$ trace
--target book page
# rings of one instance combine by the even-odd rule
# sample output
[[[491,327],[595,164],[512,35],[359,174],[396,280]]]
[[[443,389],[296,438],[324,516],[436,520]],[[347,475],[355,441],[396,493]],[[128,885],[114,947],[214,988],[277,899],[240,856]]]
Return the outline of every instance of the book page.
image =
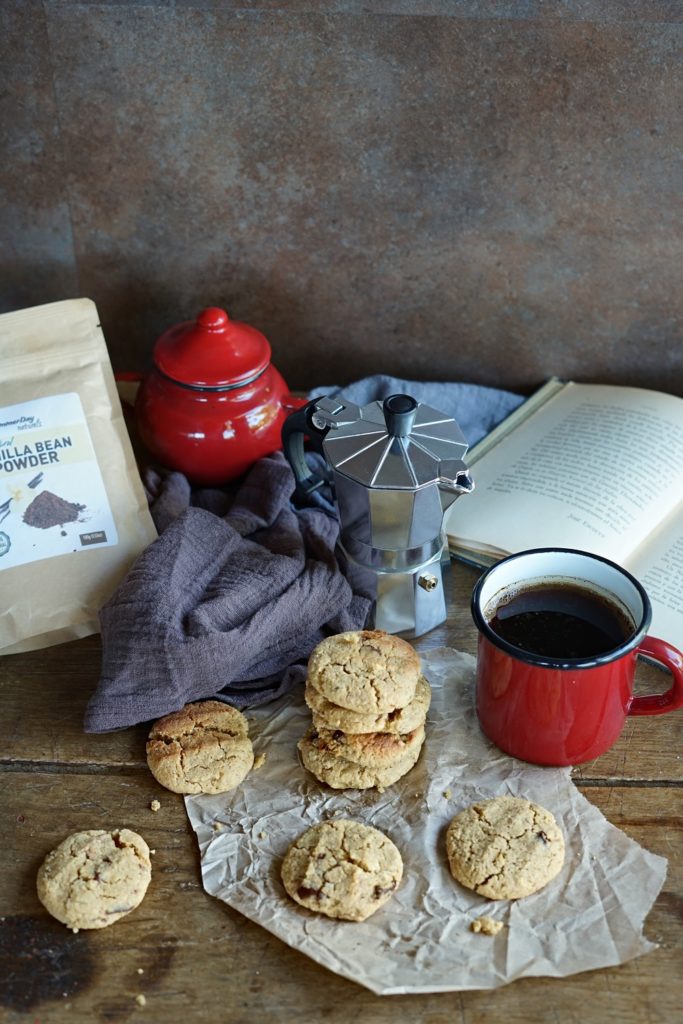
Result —
[[[683,650],[683,510],[670,516],[663,529],[625,565],[642,583],[650,599],[653,610],[652,626],[648,632],[653,636],[658,636]]]
[[[551,545],[583,548],[623,562],[678,503],[683,490],[683,399],[643,389],[595,385],[569,384],[474,464],[475,491],[456,502],[447,516],[446,528],[452,548],[472,551],[496,549],[504,553]]]

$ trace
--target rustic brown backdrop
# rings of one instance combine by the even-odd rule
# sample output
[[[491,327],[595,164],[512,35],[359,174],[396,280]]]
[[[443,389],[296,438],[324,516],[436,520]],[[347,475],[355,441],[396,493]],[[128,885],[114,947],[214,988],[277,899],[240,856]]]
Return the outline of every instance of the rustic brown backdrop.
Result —
[[[207,305],[220,305],[267,333],[278,365],[293,387],[340,383],[377,371],[422,379],[469,380],[528,392],[552,372],[578,379],[640,384],[683,394],[682,87],[680,56],[683,10],[680,0],[271,0],[235,3],[225,0],[71,2],[67,0],[0,0],[0,312],[78,295],[97,301],[115,369],[143,369],[157,334]]]

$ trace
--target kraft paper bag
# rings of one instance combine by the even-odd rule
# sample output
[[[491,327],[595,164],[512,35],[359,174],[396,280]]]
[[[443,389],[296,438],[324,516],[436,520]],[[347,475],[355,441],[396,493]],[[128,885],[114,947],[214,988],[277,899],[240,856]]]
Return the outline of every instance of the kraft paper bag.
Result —
[[[0,655],[36,649],[99,632],[98,612],[142,550],[157,537],[126,428],[96,307],[90,299],[67,300],[0,315]]]

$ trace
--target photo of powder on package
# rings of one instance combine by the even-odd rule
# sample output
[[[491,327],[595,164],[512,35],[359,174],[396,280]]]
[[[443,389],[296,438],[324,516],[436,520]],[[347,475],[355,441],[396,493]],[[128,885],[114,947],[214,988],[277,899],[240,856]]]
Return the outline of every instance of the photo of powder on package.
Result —
[[[76,521],[86,506],[67,501],[49,491],[42,491],[29,505],[23,515],[23,522],[30,526],[42,529],[46,529],[58,525],[62,526],[66,523]]]

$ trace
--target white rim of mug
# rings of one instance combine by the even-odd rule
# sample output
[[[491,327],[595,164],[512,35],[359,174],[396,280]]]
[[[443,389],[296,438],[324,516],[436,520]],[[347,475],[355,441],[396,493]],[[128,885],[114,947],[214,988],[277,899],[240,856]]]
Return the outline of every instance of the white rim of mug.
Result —
[[[495,646],[519,661],[540,667],[559,669],[590,669],[616,661],[640,645],[650,626],[652,615],[651,603],[643,586],[630,572],[612,560],[585,550],[559,547],[544,547],[524,550],[503,558],[488,568],[475,584],[471,599],[471,613],[478,631]],[[497,634],[489,624],[483,612],[481,595],[488,582],[502,567],[529,556],[554,554],[576,556],[606,565],[631,584],[642,602],[642,611],[639,622],[635,626],[632,634],[621,644],[599,655],[588,658],[566,658],[552,657],[525,650],[510,643]],[[590,589],[592,581],[578,575],[559,573],[553,574],[540,574],[521,581],[521,584],[539,582],[544,579],[551,579],[583,583]]]

